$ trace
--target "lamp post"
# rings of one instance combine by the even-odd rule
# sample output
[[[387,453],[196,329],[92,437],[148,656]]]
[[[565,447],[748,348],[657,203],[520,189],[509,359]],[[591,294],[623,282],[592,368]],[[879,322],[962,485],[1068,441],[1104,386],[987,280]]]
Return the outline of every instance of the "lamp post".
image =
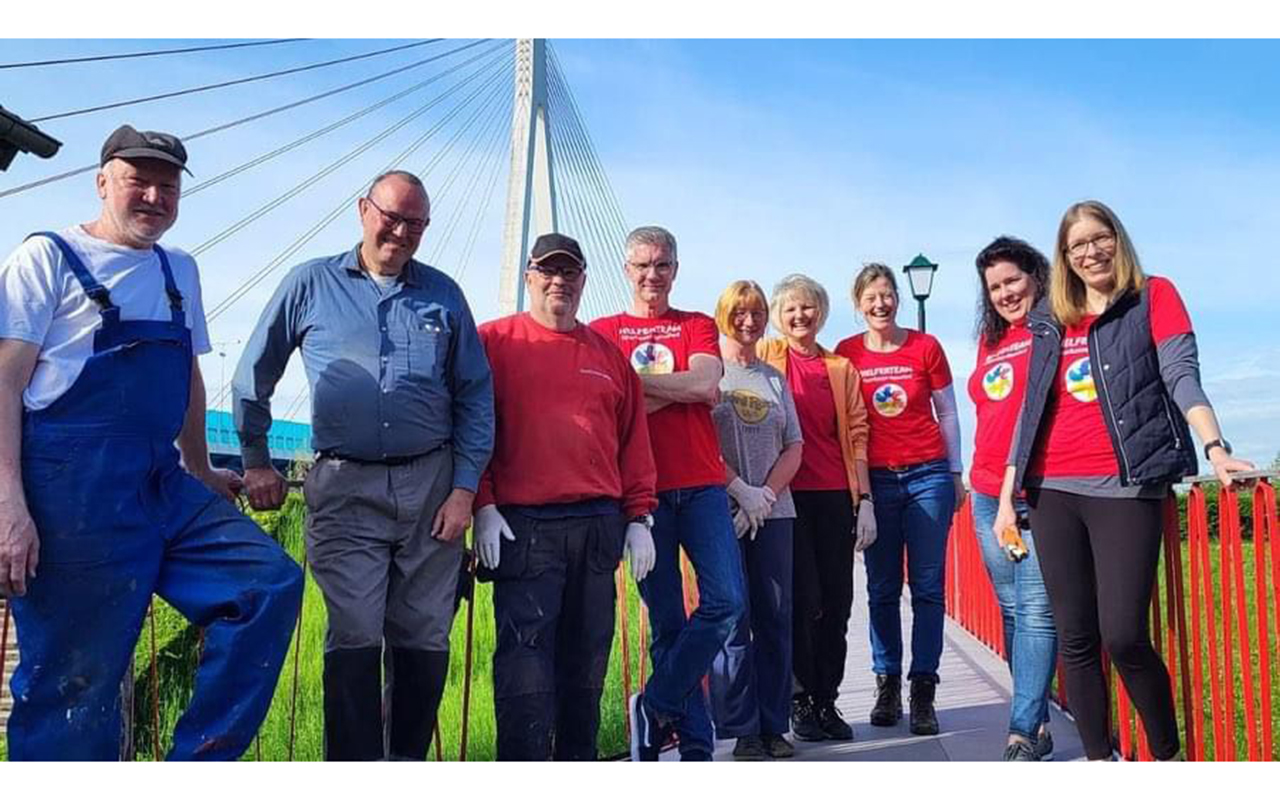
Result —
[[[930,261],[922,254],[918,254],[911,262],[903,267],[908,279],[913,297],[918,301],[918,330],[923,334],[926,330],[925,301],[930,297],[934,273],[939,268],[937,264]]]

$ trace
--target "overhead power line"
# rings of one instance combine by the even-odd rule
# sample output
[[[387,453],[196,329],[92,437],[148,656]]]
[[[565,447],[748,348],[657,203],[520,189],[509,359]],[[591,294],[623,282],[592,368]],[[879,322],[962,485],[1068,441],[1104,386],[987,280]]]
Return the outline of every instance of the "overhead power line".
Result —
[[[206,136],[221,132],[357,88],[457,54],[490,41],[489,39],[480,39],[472,43],[357,81],[295,101],[190,134],[183,134],[180,138],[186,143]],[[42,186],[96,170],[99,166],[96,162],[78,168],[53,175],[11,188],[0,192],[0,199]]]
[[[263,74],[154,95],[34,118],[30,122],[37,123],[83,115],[99,111],[135,105],[229,87],[341,64],[440,42],[442,39],[436,38],[359,54],[351,56]]]
[[[292,38],[290,39],[260,40],[236,43],[180,48],[105,55],[0,64],[0,70],[94,62],[148,57],[157,56],[264,46],[307,41],[308,39]]]

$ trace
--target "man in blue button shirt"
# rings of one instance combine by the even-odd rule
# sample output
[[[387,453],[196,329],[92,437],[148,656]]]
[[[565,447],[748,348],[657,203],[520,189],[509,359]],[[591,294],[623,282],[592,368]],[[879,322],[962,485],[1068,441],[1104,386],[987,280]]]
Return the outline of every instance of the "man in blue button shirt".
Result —
[[[448,667],[448,644],[463,543],[477,484],[493,450],[494,418],[491,373],[472,316],[459,285],[438,270],[412,259],[429,222],[430,202],[419,178],[396,170],[379,176],[358,206],[364,237],[353,251],[300,264],[282,281],[261,317],[238,366],[233,383],[235,421],[242,445],[245,489],[255,509],[280,508],[287,484],[271,464],[267,443],[271,396],[292,352],[300,347],[311,393],[313,442],[318,457],[305,482],[307,559],[326,602],[329,617],[324,664],[325,753],[328,760],[424,759]],[[381,702],[384,643],[389,702]]]

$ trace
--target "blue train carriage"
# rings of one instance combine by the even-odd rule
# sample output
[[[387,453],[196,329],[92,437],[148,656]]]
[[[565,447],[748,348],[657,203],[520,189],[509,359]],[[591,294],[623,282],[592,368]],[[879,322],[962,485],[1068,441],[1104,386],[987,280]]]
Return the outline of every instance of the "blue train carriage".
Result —
[[[287,476],[292,462],[310,463],[315,456],[311,446],[311,425],[285,420],[274,420],[268,434],[268,442],[274,466]],[[206,415],[206,434],[212,463],[218,467],[228,467],[242,472],[242,466],[239,441],[234,426],[232,414],[223,411],[207,410]]]

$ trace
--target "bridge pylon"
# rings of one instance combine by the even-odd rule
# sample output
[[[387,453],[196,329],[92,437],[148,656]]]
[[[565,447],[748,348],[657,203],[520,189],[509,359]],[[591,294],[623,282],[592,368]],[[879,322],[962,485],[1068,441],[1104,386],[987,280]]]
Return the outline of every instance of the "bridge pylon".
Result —
[[[549,123],[547,84],[547,52],[545,39],[517,39],[516,44],[513,116],[511,134],[511,158],[505,219],[499,293],[499,313],[505,315],[523,311],[525,306],[523,271],[525,260],[534,239],[545,233],[558,231],[556,192],[549,141]]]

